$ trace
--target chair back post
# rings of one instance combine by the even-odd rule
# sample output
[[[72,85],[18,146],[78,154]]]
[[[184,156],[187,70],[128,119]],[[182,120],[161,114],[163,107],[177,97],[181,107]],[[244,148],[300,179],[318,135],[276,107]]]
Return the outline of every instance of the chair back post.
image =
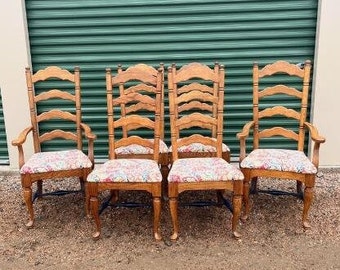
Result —
[[[258,63],[255,62],[253,66],[253,118],[254,122],[253,137],[253,149],[257,149],[259,146],[259,93],[259,70]]]
[[[224,66],[217,63],[216,65],[215,63],[215,71],[216,73],[216,66],[220,68],[217,71],[219,71],[215,74],[218,74],[218,83],[217,81],[218,87],[218,93],[217,114],[217,126],[212,128],[214,129],[213,130],[217,128],[217,132],[216,136],[212,136],[217,138],[217,144],[216,148],[217,152],[217,157],[222,158],[222,154],[223,134],[223,128],[224,120],[223,122],[224,92],[224,87],[225,73]],[[213,105],[213,108],[217,106]],[[216,83],[215,81],[214,84]]]
[[[26,67],[25,71],[27,88],[28,90],[29,105],[31,120],[31,124],[33,128],[32,133],[33,137],[34,151],[35,153],[40,152],[41,152],[41,149],[39,141],[39,132],[37,120],[37,110],[35,100],[35,90],[33,85],[32,74],[30,67]]]
[[[216,81],[214,81],[213,84],[213,95],[214,97],[218,97],[219,93],[220,86],[220,82]],[[215,103],[213,103],[212,108],[212,115],[214,118],[218,118],[217,117],[218,112],[217,107]],[[219,63],[215,62],[214,69],[214,73],[221,75],[220,73],[220,67]],[[212,132],[212,137],[217,137],[216,131],[217,133],[217,131],[215,127],[213,127]],[[223,85],[224,83],[224,77],[223,78]],[[223,76],[225,75],[222,75]],[[223,86],[224,88],[224,85]]]
[[[108,131],[109,151],[109,159],[114,159],[115,157],[115,150],[114,152],[115,146],[115,142],[114,129],[113,122],[114,124],[113,105],[113,96],[112,98],[113,90],[112,80],[111,69],[107,67],[106,72],[106,85],[107,105],[107,111]]]
[[[161,114],[160,118],[161,124],[160,137],[164,142],[165,121],[164,119],[165,113],[164,102],[165,94],[164,85],[165,81],[164,74],[164,63],[160,63],[159,70],[159,71],[161,74],[161,98],[162,102],[161,103]]]
[[[175,100],[175,95],[176,97],[174,86],[175,88],[174,79],[174,73],[176,70],[176,65],[173,63],[168,69],[168,87],[169,103],[170,111],[169,109],[170,119],[171,135],[172,155],[172,160],[174,161],[178,159],[177,146],[177,137],[178,129],[176,126],[175,119],[177,118],[176,111],[178,115],[178,113],[176,109]],[[173,108],[175,109],[170,109]]]
[[[299,125],[299,129],[298,150],[303,152],[305,136],[305,132],[304,123],[305,123],[307,118],[308,98],[310,80],[311,62],[310,60],[306,60],[303,69],[304,69],[303,76],[302,96],[301,103],[301,111]]]
[[[164,106],[163,97],[164,97],[163,84],[164,69],[160,66],[157,71],[156,87],[155,92],[155,109],[154,130],[154,144],[153,159],[157,162],[158,162],[160,153],[160,140],[162,136],[162,128],[165,128],[161,125],[164,124],[164,121],[162,122],[163,115],[162,110],[164,110]]]
[[[121,112],[121,114],[124,118],[126,115],[126,108],[125,103],[121,103],[120,106]],[[119,93],[121,96],[124,95],[124,84],[125,83],[121,82],[119,84]],[[128,131],[126,126],[122,126],[122,134],[123,138],[127,138],[128,134]],[[120,74],[122,73],[122,66],[120,63],[118,66],[117,73]]]
[[[77,148],[78,150],[82,150],[83,146],[82,135],[82,130],[80,125],[81,125],[82,118],[81,101],[81,97],[80,93],[81,89],[80,80],[80,69],[77,65],[74,69],[74,76],[75,90],[75,94],[76,114],[76,122],[77,142]]]

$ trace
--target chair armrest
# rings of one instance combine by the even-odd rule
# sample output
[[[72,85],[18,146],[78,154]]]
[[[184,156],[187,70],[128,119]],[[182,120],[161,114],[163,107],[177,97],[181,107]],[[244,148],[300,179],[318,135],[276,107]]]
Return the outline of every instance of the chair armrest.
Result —
[[[319,165],[319,152],[320,144],[325,142],[325,138],[319,135],[317,128],[308,122],[305,122],[304,125],[309,131],[312,141],[313,139],[314,144],[312,156],[312,162],[317,169]]]
[[[325,138],[324,137],[319,135],[317,128],[308,122],[305,122],[304,124],[307,129],[308,127],[309,133],[310,131],[311,139],[315,142],[316,142],[320,144],[320,143],[324,143],[325,142]]]
[[[83,123],[81,123],[81,128],[84,130],[85,136],[88,140],[88,156],[91,161],[94,167],[94,140],[98,137],[93,133],[92,133],[91,129],[87,124]]]
[[[22,131],[21,132],[17,138],[17,139],[12,140],[11,144],[18,147],[19,160],[19,169],[24,165],[25,161],[23,149],[23,145],[27,138],[28,133],[32,131],[33,129],[33,127],[31,126],[29,127],[28,127]]]
[[[250,130],[254,125],[254,121],[249,121],[251,122],[246,123],[243,127],[242,131],[238,133],[237,134],[237,138],[239,139],[240,143],[240,162],[245,158],[246,154],[246,139],[249,135]]]
[[[33,127],[31,126],[24,129],[24,130],[20,132],[19,137],[18,135],[17,139],[12,140],[12,142],[11,142],[13,146],[19,146],[23,144],[26,140],[28,133],[32,131],[33,129]]]
[[[80,124],[85,133],[86,138],[89,139],[95,140],[97,136],[93,133],[92,133],[91,129],[87,124],[83,123]]]

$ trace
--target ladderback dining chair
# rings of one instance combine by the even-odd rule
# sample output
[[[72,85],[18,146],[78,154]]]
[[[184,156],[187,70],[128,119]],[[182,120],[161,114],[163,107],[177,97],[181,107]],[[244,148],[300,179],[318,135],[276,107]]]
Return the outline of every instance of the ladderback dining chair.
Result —
[[[205,115],[209,115],[214,118],[217,118],[217,103],[212,102],[208,99],[191,99],[189,98],[186,102],[182,102],[181,106],[177,106],[177,110],[174,112],[178,118],[178,115],[184,115],[193,111],[204,113]],[[183,145],[177,149],[179,156],[184,158],[191,157],[205,157],[212,156],[216,155],[216,148],[210,145],[197,142],[192,143]],[[182,87],[178,93],[178,95],[186,93],[189,94],[196,93],[192,91],[194,90],[203,93],[209,94],[213,97],[218,98],[218,82],[210,81],[210,85],[206,80],[205,84],[196,80],[196,81],[184,87]],[[228,146],[224,143],[222,143],[222,158],[229,162],[230,162],[230,150]],[[185,69],[192,70],[193,66],[198,66],[198,63],[191,63],[193,64],[186,65],[181,68],[181,72],[185,72]],[[212,126],[211,133],[211,137],[217,138],[216,128]],[[169,150],[169,159],[170,164],[172,163],[171,158],[172,160],[172,148],[170,145]],[[174,64],[171,69],[172,74],[176,74],[177,70]],[[217,63],[214,67],[214,72],[218,73],[219,66]],[[199,87],[196,89],[197,85]]]
[[[94,216],[96,230],[93,236],[96,240],[101,234],[101,225],[99,215],[99,206],[98,195],[100,191],[109,190],[114,194],[122,190],[139,190],[151,193],[153,202],[153,233],[156,240],[161,240],[160,228],[161,196],[161,190],[162,176],[159,165],[161,128],[162,92],[162,70],[160,69],[155,73],[152,68],[140,67],[132,67],[113,76],[108,68],[106,72],[107,102],[108,130],[109,138],[109,160],[97,168],[94,169],[87,179],[87,188],[89,193],[91,214]],[[122,148],[142,148],[141,154],[126,154],[119,152]],[[122,83],[126,85],[125,90],[120,92]],[[147,153],[144,153],[144,149],[149,149]],[[151,133],[152,138],[146,136]],[[117,202],[118,196],[113,202]]]
[[[195,62],[187,65],[177,70],[176,65],[172,65],[168,70],[169,103],[171,132],[172,164],[168,177],[168,190],[170,209],[173,227],[172,240],[177,240],[179,233],[178,210],[178,198],[181,192],[192,190],[228,190],[233,192],[233,208],[232,231],[237,238],[241,235],[236,231],[240,216],[242,197],[243,176],[240,170],[222,158],[224,87],[225,70],[223,66],[216,63],[213,69],[208,66],[200,63]],[[188,155],[182,155],[181,149],[193,144],[199,145],[212,149],[209,155],[194,156]]]
[[[310,227],[308,219],[308,212],[313,198],[315,179],[318,168],[319,158],[319,147],[325,140],[318,132],[316,128],[307,121],[308,99],[310,80],[311,62],[307,60],[302,66],[284,61],[278,61],[267,65],[260,69],[256,62],[253,66],[253,120],[245,124],[242,131],[236,135],[240,141],[240,167],[245,176],[244,183],[244,192],[245,214],[242,219],[247,219],[250,209],[249,197],[250,181],[253,190],[256,191],[258,177],[277,178],[284,180],[289,179],[297,181],[297,194],[302,194],[304,203],[302,218],[304,228]],[[306,130],[314,143],[313,153],[310,160],[305,153],[307,140]],[[246,138],[250,135],[252,131],[253,147],[249,154],[246,153]],[[286,142],[296,142],[296,148],[288,149]],[[293,99],[297,102],[287,102],[288,99]],[[265,139],[271,147],[266,147]],[[273,141],[278,137],[281,141]],[[304,193],[301,189],[304,184]],[[298,105],[289,105],[293,103]]]
[[[161,63],[158,70],[151,66],[141,63],[130,67],[126,69],[126,71],[133,72],[143,71],[151,74],[156,77],[159,69],[161,73],[162,80],[161,99],[161,107],[160,116],[161,126],[160,130],[159,163],[163,177],[165,181],[169,170],[168,148],[164,141],[164,74],[164,64]],[[150,154],[153,150],[152,148],[145,147],[141,145],[130,145],[127,146],[116,148],[116,153],[119,157],[134,158],[134,155]],[[138,105],[134,104],[129,104],[121,103],[121,116],[125,117],[130,114],[135,114],[141,111],[141,113],[147,109],[141,101]],[[135,84],[133,88],[129,85],[125,83],[121,83],[119,86],[119,91],[120,95],[123,95],[130,91],[138,92],[147,90],[151,86],[145,86],[145,84],[140,81]],[[126,125],[127,126],[122,126],[123,137],[127,138],[130,131],[130,129],[133,133],[134,128],[132,128]],[[118,75],[124,71],[120,64],[118,67]],[[153,141],[153,137],[149,140]]]
[[[13,146],[17,146],[19,154],[19,165],[24,198],[29,214],[29,221],[26,226],[31,227],[34,222],[33,199],[32,187],[33,183],[37,182],[37,189],[36,194],[38,197],[43,196],[42,184],[44,180],[72,177],[79,178],[83,188],[87,175],[91,172],[94,163],[93,150],[93,144],[96,137],[91,131],[90,127],[82,122],[80,78],[80,71],[78,67],[74,68],[74,73],[56,66],[51,66],[32,74],[30,67],[26,67],[26,78],[31,121],[31,125],[22,131],[16,140],[11,141]],[[32,133],[34,146],[34,153],[26,162],[23,147],[29,133]],[[44,151],[44,145],[52,140],[61,140],[60,149],[52,151]],[[50,109],[49,102],[52,100],[64,100],[65,106],[60,106]],[[88,152],[86,155],[83,150],[83,143],[84,135],[88,141]],[[65,125],[65,129],[60,129],[61,120]],[[36,91],[39,87],[39,93]]]

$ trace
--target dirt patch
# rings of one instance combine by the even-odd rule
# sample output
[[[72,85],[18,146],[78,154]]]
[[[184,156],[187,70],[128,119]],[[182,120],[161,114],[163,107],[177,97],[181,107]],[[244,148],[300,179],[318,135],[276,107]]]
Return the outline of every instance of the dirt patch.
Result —
[[[174,243],[170,242],[171,226],[168,204],[163,202],[161,227],[164,241],[155,242],[152,235],[151,220],[152,208],[106,208],[101,215],[103,231],[101,239],[97,241],[92,240],[91,235],[94,230],[94,222],[84,216],[83,197],[80,192],[63,196],[50,196],[37,200],[34,205],[36,219],[34,228],[27,230],[24,225],[27,220],[26,208],[23,202],[19,174],[1,172],[0,178],[0,269],[179,269],[340,269],[340,192],[340,170],[332,169],[325,169],[320,171],[315,190],[315,198],[310,211],[311,229],[304,232],[301,226],[302,201],[292,196],[275,196],[262,193],[251,196],[253,205],[249,221],[240,225],[241,239],[236,241],[231,234],[231,213],[224,207],[179,207],[180,231],[180,239]],[[295,191],[295,182],[260,179],[260,189],[274,188],[289,191]],[[54,183],[45,182],[44,189],[51,190],[70,188],[77,189],[80,185],[73,179],[67,179]],[[197,192],[182,194],[181,202],[203,199],[208,200],[215,198],[215,194],[211,192],[204,193]],[[151,199],[147,193],[122,193],[122,199],[127,201],[136,200],[146,203]],[[101,197],[105,198],[107,194],[103,193]]]

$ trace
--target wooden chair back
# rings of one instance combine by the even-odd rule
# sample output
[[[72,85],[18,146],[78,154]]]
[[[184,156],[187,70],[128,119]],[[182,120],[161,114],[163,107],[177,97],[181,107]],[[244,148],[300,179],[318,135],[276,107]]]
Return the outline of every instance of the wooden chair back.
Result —
[[[79,67],[75,67],[74,73],[56,66],[51,66],[32,74],[30,67],[26,67],[26,80],[28,92],[31,122],[33,129],[34,152],[41,152],[41,147],[42,143],[58,138],[61,139],[74,141],[77,145],[77,149],[82,150],[81,108],[80,83],[80,72]],[[58,109],[54,109],[46,110],[40,113],[37,110],[38,106],[43,106],[44,102],[53,99],[63,99],[71,102],[72,106],[58,106]],[[56,120],[57,119],[70,122],[72,123],[68,130],[63,130],[56,126],[56,122],[49,125],[56,128],[47,129],[45,124],[44,133],[41,128],[41,123],[44,122]],[[55,79],[60,85],[60,80],[70,82],[63,90],[54,88],[54,83]],[[43,91],[37,94],[36,90],[39,83],[39,89],[43,87]]]
[[[311,62],[307,60],[302,67],[283,61],[278,61],[272,64],[267,65],[260,70],[256,62],[253,66],[253,122],[254,120],[253,149],[259,148],[260,140],[264,138],[279,136],[291,139],[297,142],[297,150],[304,151],[305,134],[304,123],[306,122],[308,103],[308,97],[310,78]],[[290,108],[284,104],[270,106],[266,106],[266,98],[275,97],[275,95],[281,95],[281,99],[283,99],[282,95],[295,98],[298,100],[296,108]],[[277,80],[275,80],[275,85],[269,85],[270,82],[265,84],[266,88],[259,84],[265,80],[265,77],[272,77],[275,75],[281,76],[286,75],[297,78],[298,82],[293,81],[294,86],[280,83],[276,84]],[[279,126],[281,120],[285,124],[288,119],[294,119],[295,124],[284,126]],[[282,120],[277,119],[273,121],[270,118],[280,116],[286,118]],[[276,125],[268,123],[268,120]],[[297,85],[299,87],[293,87]]]
[[[159,142],[162,133],[161,129],[162,123],[162,91],[163,75],[164,73],[162,68],[156,70],[152,67],[143,64],[139,64],[124,71],[118,66],[118,74],[113,77],[109,68],[106,71],[107,105],[109,141],[109,159],[117,158],[115,151],[117,148],[135,144],[153,149],[153,153],[148,155],[144,155],[133,154],[132,158],[149,158],[158,161],[159,157]],[[141,135],[145,129],[152,131],[152,141]],[[120,129],[122,136],[117,136]]]
[[[222,157],[223,125],[224,84],[224,67],[216,63],[213,69],[203,64],[194,62],[184,66],[178,70],[175,64],[168,68],[169,94],[169,104],[171,127],[172,161],[176,161],[179,157],[178,149],[182,146],[188,145],[194,143],[199,143],[215,147],[217,157]]]
[[[141,63],[128,68],[126,71],[130,70],[134,71],[139,70],[147,72],[153,75],[153,76],[157,76],[157,74],[160,70],[161,73],[162,81],[162,88],[161,92],[162,98],[161,100],[164,101],[164,65],[165,64],[161,63],[158,70],[153,67],[149,65],[143,64]],[[143,106],[137,108],[137,107],[133,106],[130,104],[125,104],[123,103],[120,105],[121,109],[121,116],[124,117],[129,114],[135,112],[139,110],[144,109]],[[161,122],[160,137],[161,140],[164,140],[164,102],[162,102],[161,105],[161,113],[160,117]],[[121,83],[119,86],[119,91],[120,95],[123,95],[129,86],[125,83]],[[129,128],[128,126],[124,126],[122,127],[123,133],[123,137],[127,137],[128,136]],[[121,65],[118,65],[118,74],[122,73],[123,69]],[[139,84],[140,89],[143,89],[143,85],[141,81]]]

